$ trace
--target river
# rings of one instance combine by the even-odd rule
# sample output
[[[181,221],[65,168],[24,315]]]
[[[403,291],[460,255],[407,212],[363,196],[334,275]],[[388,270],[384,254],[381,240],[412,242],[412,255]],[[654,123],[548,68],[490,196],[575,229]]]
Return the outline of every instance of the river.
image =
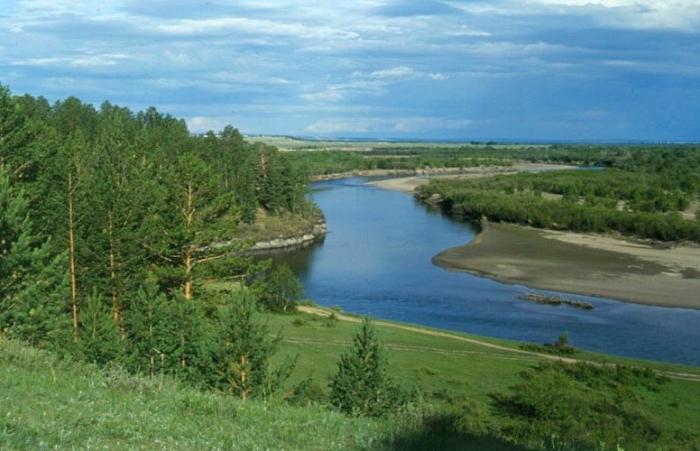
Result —
[[[518,300],[519,295],[535,291],[523,286],[505,284],[465,273],[447,271],[431,264],[431,258],[444,249],[465,244],[474,238],[476,231],[471,225],[458,222],[419,203],[409,194],[385,190],[366,184],[367,178],[353,178],[315,183],[312,187],[312,197],[326,215],[329,232],[325,240],[308,248],[275,256],[276,260],[289,264],[300,277],[307,297],[324,306],[339,307],[348,312],[474,334],[540,343],[553,341],[565,331],[575,347],[618,355],[696,365],[700,365],[700,310],[655,307],[569,294],[565,296],[595,304],[595,310],[586,311],[564,306],[555,307]],[[545,290],[535,290],[540,293],[553,293]]]

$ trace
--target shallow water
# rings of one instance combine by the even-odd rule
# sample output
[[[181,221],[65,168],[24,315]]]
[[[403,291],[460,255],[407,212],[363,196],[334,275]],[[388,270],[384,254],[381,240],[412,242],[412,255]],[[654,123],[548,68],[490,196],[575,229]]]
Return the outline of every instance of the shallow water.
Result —
[[[540,305],[517,299],[518,295],[534,291],[523,286],[504,284],[465,273],[447,271],[431,264],[431,258],[444,249],[465,244],[474,238],[476,231],[471,225],[457,222],[416,202],[411,195],[365,185],[365,178],[355,178],[314,183],[312,197],[326,215],[329,231],[324,241],[311,247],[276,257],[292,266],[304,285],[307,297],[324,306],[339,306],[345,311],[382,318],[483,335],[542,343],[554,341],[562,332],[567,332],[573,345],[581,348],[625,356],[700,365],[700,311],[646,306],[576,295],[565,296],[593,303],[596,308],[590,312],[569,307]],[[552,293],[544,289],[536,292]]]

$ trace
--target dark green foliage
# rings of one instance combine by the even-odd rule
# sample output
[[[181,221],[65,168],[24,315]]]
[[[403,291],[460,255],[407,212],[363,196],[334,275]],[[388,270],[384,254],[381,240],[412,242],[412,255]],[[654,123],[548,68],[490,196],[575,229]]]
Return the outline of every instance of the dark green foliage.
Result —
[[[152,108],[134,115],[127,109],[105,103],[98,109],[73,97],[50,105],[44,99],[27,96],[14,99],[5,87],[0,87],[0,163],[6,164],[11,178],[22,183],[31,202],[37,230],[51,237],[51,253],[56,256],[69,248],[69,235],[73,233],[74,243],[69,257],[75,265],[76,303],[79,307],[94,290],[103,295],[118,321],[130,298],[144,281],[145,274],[152,272],[160,275],[160,286],[166,290],[181,289],[187,284],[195,285],[195,269],[222,257],[233,249],[219,247],[200,252],[209,243],[234,239],[239,221],[254,222],[258,208],[266,208],[273,213],[304,213],[308,202],[304,195],[308,179],[274,148],[247,144],[237,130],[228,126],[220,134],[190,135],[183,121],[160,113]]]
[[[218,326],[215,322],[216,318],[209,318],[205,306],[194,300],[185,300],[183,296],[179,293],[168,302],[169,316],[176,331],[175,339],[177,343],[171,356],[172,370],[178,377],[196,386],[205,387],[211,387],[215,378],[214,372],[215,364],[214,360],[216,351],[220,345],[218,341]]]
[[[525,350],[550,354],[564,356],[576,354],[577,350],[570,344],[568,336],[566,333],[562,333],[553,343],[544,343],[543,345],[529,344],[524,344],[519,347]]]
[[[164,373],[174,373],[181,368],[181,362],[179,358],[181,342],[172,304],[163,293],[158,291],[157,287],[152,281],[139,289],[130,304],[130,308],[125,315],[125,325],[128,340],[130,344],[126,361],[128,367],[134,371],[152,376]]]
[[[313,382],[313,379],[309,376],[294,386],[291,395],[286,398],[286,402],[292,405],[299,406],[307,406],[324,403],[327,398],[322,387]]]
[[[510,393],[494,395],[494,400],[500,414],[512,421],[505,429],[505,434],[519,443],[537,448],[569,450],[616,450],[618,445],[626,449],[648,449],[661,436],[661,429],[642,408],[640,400],[646,390],[655,390],[665,380],[655,375],[653,371],[616,366],[606,366],[583,363],[571,364],[556,363],[552,364],[542,364],[536,368],[521,374],[522,382],[514,386]]]
[[[79,340],[74,346],[78,354],[83,360],[100,365],[104,365],[110,362],[121,361],[125,348],[126,343],[120,335],[118,327],[113,318],[110,309],[99,294],[95,292],[88,296],[84,306],[81,310]]]
[[[286,312],[293,311],[296,303],[303,296],[303,287],[292,270],[286,265],[277,265],[262,279],[257,281],[253,284],[260,306],[269,311],[278,312]]]
[[[387,372],[386,365],[374,328],[369,319],[365,318],[359,331],[353,339],[354,347],[343,354],[338,364],[338,371],[333,377],[330,383],[331,392],[330,397],[331,404],[346,414],[356,416],[382,416],[394,410],[401,402],[399,389],[394,385]]]
[[[293,367],[293,362],[288,361],[275,370],[270,368],[269,360],[275,351],[279,337],[271,338],[268,327],[264,324],[259,323],[254,319],[255,301],[251,295],[244,291],[230,295],[228,308],[221,314],[218,339],[219,346],[216,357],[219,385],[224,389],[243,399],[267,396],[279,388],[281,384],[289,375]]]
[[[52,257],[49,239],[41,238],[34,230],[33,223],[29,216],[29,206],[23,190],[14,186],[7,171],[0,164],[0,334],[23,339],[36,344],[45,344],[52,339],[56,339],[67,325],[66,306],[65,258],[63,253]]]

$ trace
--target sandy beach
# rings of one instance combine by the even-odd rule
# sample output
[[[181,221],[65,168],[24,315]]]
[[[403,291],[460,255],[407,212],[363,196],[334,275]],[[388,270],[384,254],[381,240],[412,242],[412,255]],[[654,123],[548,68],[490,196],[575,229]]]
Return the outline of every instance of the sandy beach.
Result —
[[[700,309],[700,247],[690,245],[662,248],[651,243],[644,243],[608,236],[543,230],[507,224],[487,224],[475,240],[467,245],[446,250],[435,256],[432,262],[447,269],[464,271],[493,278],[500,281],[525,285],[537,288],[604,297],[642,304]]]
[[[559,170],[576,169],[575,166],[551,164],[527,163],[520,163],[512,166],[484,166],[465,168],[456,171],[444,172],[440,172],[435,170],[406,177],[399,177],[370,182],[369,184],[386,189],[405,192],[413,192],[416,187],[426,184],[433,178],[451,178],[464,179],[484,177],[498,175],[509,175],[521,172],[533,172]]]

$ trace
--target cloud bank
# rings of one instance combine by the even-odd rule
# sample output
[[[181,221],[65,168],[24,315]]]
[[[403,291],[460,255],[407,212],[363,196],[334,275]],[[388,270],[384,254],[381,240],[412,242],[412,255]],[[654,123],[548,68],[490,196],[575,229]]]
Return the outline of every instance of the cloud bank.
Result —
[[[25,0],[0,2],[0,82],[9,85],[14,92],[45,96],[52,101],[72,95],[97,104],[106,99],[138,110],[151,105],[187,119],[191,130],[201,132],[230,123],[247,133],[447,139],[676,140],[700,140],[700,32],[700,4],[695,0],[427,0],[359,0],[335,4],[304,0],[245,0],[237,2],[169,0],[92,2],[84,0]]]

